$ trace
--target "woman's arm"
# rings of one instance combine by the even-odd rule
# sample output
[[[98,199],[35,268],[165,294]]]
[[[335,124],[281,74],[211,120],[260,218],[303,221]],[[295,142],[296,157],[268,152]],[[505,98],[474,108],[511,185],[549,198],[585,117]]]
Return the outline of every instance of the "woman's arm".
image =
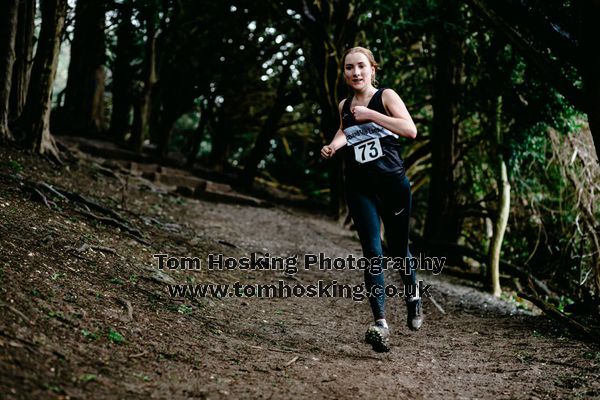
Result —
[[[344,146],[348,143],[347,142],[346,136],[342,129],[340,127],[336,133],[329,146],[333,147],[335,151]]]
[[[385,115],[369,108],[361,106],[354,107],[352,111],[357,122],[363,122],[372,121],[386,128],[397,135],[413,139],[417,136],[417,129],[404,103],[395,91],[388,89],[383,91],[382,96],[382,101],[384,106],[390,115]]]
[[[332,157],[338,149],[346,145],[347,143],[346,137],[342,129],[342,123],[341,112],[345,99],[339,103],[340,122],[340,126],[334,137],[330,143],[330,144],[324,146],[321,150],[321,158],[328,159]]]

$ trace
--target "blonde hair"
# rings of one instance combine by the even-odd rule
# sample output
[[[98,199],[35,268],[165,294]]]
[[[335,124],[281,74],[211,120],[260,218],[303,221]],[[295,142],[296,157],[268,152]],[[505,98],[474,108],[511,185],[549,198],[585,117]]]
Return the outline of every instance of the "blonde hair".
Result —
[[[360,53],[366,56],[371,66],[374,67],[374,72],[371,78],[371,84],[375,87],[378,83],[376,77],[376,73],[379,69],[379,64],[376,62],[372,52],[368,49],[363,47],[357,46],[346,50],[343,56],[342,61],[342,65],[345,65],[345,59],[347,55],[355,53]]]

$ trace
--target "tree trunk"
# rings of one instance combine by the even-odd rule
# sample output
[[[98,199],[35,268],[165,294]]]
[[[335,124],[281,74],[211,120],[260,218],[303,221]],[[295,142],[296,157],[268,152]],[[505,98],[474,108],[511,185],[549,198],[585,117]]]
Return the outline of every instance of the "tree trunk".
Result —
[[[0,54],[4,54],[4,57],[0,58],[0,140],[12,140],[12,134],[8,128],[9,110],[9,102],[11,90],[12,72],[15,59],[15,40],[17,28],[18,0],[4,0],[0,6]]]
[[[105,78],[104,65],[105,59],[105,42],[104,31],[106,7],[104,3],[92,0],[78,0],[76,7],[74,38],[72,42],[67,84],[65,92],[65,102],[64,107],[61,111],[62,129],[66,132],[77,134],[96,134],[104,131],[104,94]]]
[[[138,112],[137,116],[134,120],[134,125],[130,144],[131,148],[137,151],[141,151],[142,145],[147,132],[150,119],[152,95],[153,89],[157,81],[156,64],[156,9],[151,5],[149,5],[145,15],[146,33],[147,39],[145,48],[144,65],[144,85],[137,101],[138,103],[137,108]]]
[[[508,180],[507,169],[502,150],[501,129],[502,97],[498,96],[494,101],[494,106],[492,124],[495,138],[494,143],[498,149],[498,170],[499,178],[497,182],[498,196],[498,209],[494,225],[493,236],[490,243],[488,257],[489,260],[487,282],[488,286],[492,294],[496,297],[500,297],[501,293],[500,278],[500,253],[502,244],[508,221],[510,206],[510,184]]]
[[[284,68],[281,74],[276,96],[274,103],[264,124],[258,136],[240,177],[240,182],[242,186],[249,187],[253,185],[259,162],[264,158],[270,148],[269,144],[271,140],[277,132],[279,122],[285,111],[286,103],[285,99],[287,86],[291,73],[290,68]]]
[[[321,82],[321,88],[322,94],[319,101],[322,112],[321,116],[320,127],[326,138],[328,144],[333,138],[339,127],[339,110],[338,106],[340,99],[340,94],[345,91],[341,65],[345,42],[332,54],[326,44],[327,38],[322,38],[321,47],[317,49],[315,56],[322,59]],[[338,221],[342,221],[346,219],[347,209],[347,205],[344,193],[343,157],[338,156],[329,161],[330,212]]]
[[[492,220],[488,215],[483,218],[483,226],[485,234],[483,244],[483,248],[487,248],[489,251],[492,241],[493,236],[494,238],[494,225]],[[483,263],[480,268],[481,282],[487,282],[487,278],[489,275],[489,264]],[[486,202],[481,202],[482,208],[486,209],[487,207]]]
[[[130,128],[130,116],[133,100],[132,92],[133,88],[133,70],[130,64],[134,56],[134,51],[133,47],[134,35],[133,27],[131,23],[132,13],[132,6],[130,2],[126,2],[121,5],[120,13],[120,20],[117,32],[117,39],[116,56],[113,73],[113,82],[112,95],[113,103],[110,132],[116,143],[124,143],[126,135]]]
[[[181,115],[181,114],[173,104],[166,104],[162,111],[160,120],[158,123],[158,129],[156,153],[157,157],[161,160],[166,158],[168,154],[168,148],[174,124]]]
[[[10,100],[10,111],[9,121],[15,121],[21,115],[26,100],[29,84],[32,63],[33,47],[34,21],[36,6],[36,0],[20,0],[19,4],[17,30],[15,45],[15,53],[16,57],[13,69]]]
[[[431,140],[432,148],[432,164],[428,206],[425,230],[425,236],[428,240],[454,243],[458,240],[459,229],[454,190],[454,174],[458,128],[454,121],[457,111],[461,70],[461,39],[456,31],[456,26],[460,18],[459,4],[449,0],[442,0],[440,17],[445,18],[443,28],[437,32],[435,61],[436,67],[436,74],[434,82],[434,94],[433,107],[434,113]]]
[[[230,145],[234,132],[232,128],[227,122],[228,118],[226,113],[221,108],[221,113],[215,121],[213,125],[214,129],[210,130],[211,136],[211,152],[209,158],[209,163],[214,171],[219,172],[223,172],[227,163],[227,157]]]
[[[67,0],[41,0],[41,6],[42,22],[31,77],[26,103],[22,114],[17,124],[26,134],[26,145],[32,150],[40,154],[49,154],[58,159],[58,151],[49,129],[50,119],[52,87],[57,69],[59,51],[61,43],[61,34],[64,24],[67,5]]]
[[[210,119],[211,119],[214,107],[213,100],[212,96],[208,98],[206,106],[202,107],[201,112],[200,119],[198,127],[193,135],[187,156],[187,161],[186,166],[189,168],[193,167],[197,156],[205,129]]]

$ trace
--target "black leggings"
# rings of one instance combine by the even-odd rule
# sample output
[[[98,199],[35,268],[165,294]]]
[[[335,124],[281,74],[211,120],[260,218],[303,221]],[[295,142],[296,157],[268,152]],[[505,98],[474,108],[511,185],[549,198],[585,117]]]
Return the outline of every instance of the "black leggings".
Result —
[[[369,258],[383,256],[383,251],[380,232],[380,217],[384,225],[388,257],[411,257],[408,246],[409,242],[409,220],[411,212],[412,195],[409,181],[404,173],[396,174],[380,174],[369,179],[357,179],[350,176],[346,183],[346,193],[350,214],[358,232],[364,257]],[[385,296],[382,290],[376,290],[373,294],[373,286],[384,288],[384,273],[373,273],[368,267],[365,271],[365,282],[367,293],[371,293],[369,299],[375,320],[385,318]],[[416,273],[414,269],[400,269],[403,285],[416,285]]]

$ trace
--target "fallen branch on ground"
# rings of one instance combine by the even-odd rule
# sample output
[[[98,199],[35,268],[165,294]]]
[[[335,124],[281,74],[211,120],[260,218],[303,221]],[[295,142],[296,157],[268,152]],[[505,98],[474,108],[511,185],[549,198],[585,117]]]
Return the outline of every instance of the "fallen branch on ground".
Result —
[[[286,363],[285,364],[286,368],[287,367],[291,365],[296,362],[299,358],[299,356],[296,356],[291,359],[291,360]]]
[[[441,307],[433,297],[433,296],[428,297],[428,298],[432,303],[441,313],[445,315],[446,314],[445,310]]]
[[[545,314],[561,323],[570,330],[575,333],[588,339],[595,341],[600,337],[600,332],[597,331],[580,323],[559,310],[553,305],[538,297],[537,297],[523,293],[518,293],[518,296],[528,300],[542,310]]]

